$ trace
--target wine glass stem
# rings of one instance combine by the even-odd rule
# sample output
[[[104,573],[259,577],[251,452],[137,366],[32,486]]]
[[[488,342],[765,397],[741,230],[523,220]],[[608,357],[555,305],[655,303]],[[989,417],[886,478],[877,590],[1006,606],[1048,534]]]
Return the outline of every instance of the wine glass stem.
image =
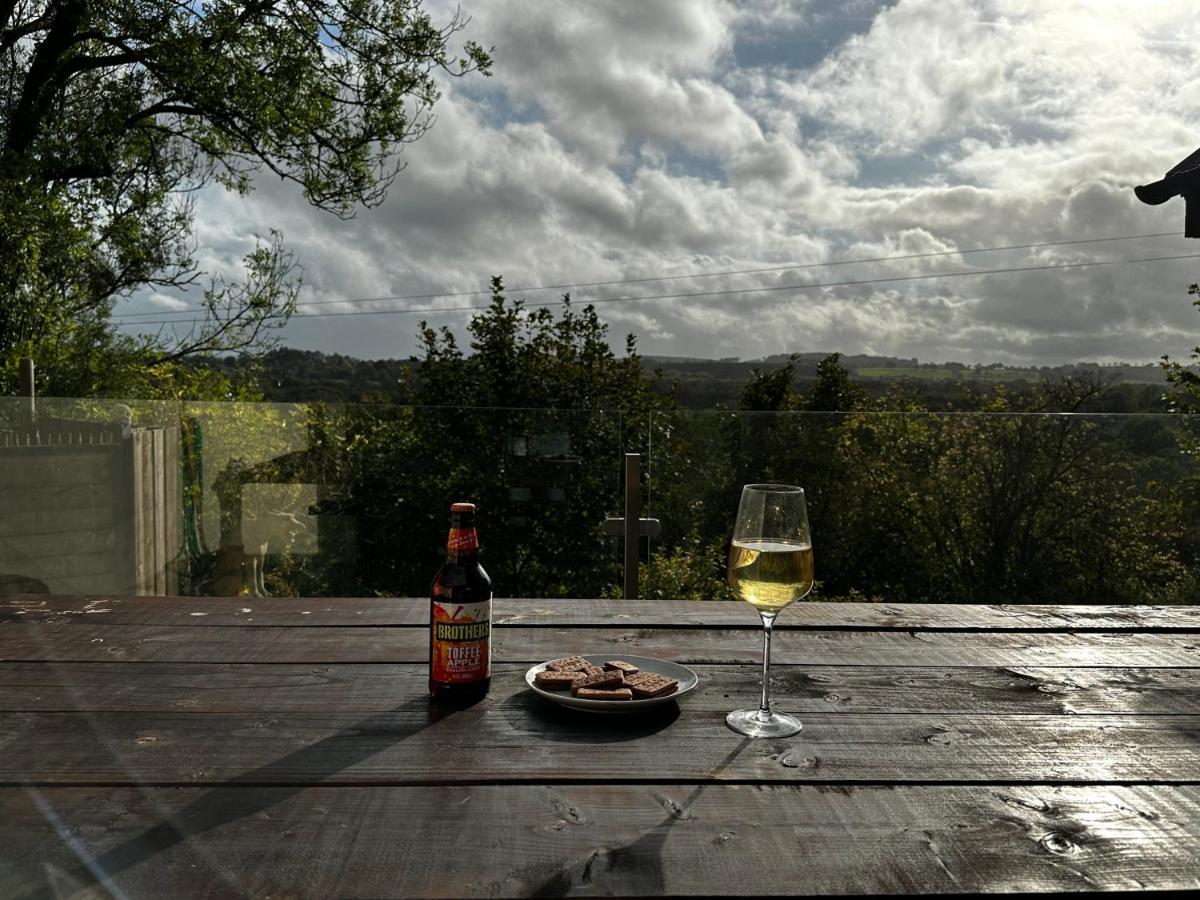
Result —
[[[760,612],[764,631],[764,642],[762,672],[762,689],[760,706],[757,718],[761,721],[767,721],[771,717],[769,692],[770,682],[770,662],[772,630],[776,615]]]

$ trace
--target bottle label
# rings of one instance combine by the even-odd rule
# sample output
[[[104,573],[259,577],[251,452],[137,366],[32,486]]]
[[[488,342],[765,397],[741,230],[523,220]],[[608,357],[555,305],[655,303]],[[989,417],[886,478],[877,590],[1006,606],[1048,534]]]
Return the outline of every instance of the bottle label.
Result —
[[[451,528],[447,546],[449,552],[455,553],[479,549],[479,544],[477,530],[473,528]]]
[[[490,676],[490,601],[462,604],[433,600],[432,605],[433,618],[432,629],[431,680],[446,684],[462,684],[478,681]]]

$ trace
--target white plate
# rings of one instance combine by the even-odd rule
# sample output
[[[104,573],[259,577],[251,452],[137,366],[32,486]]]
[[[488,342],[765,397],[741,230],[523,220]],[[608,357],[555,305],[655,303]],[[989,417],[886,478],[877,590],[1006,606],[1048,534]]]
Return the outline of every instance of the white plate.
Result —
[[[664,696],[627,701],[582,699],[572,696],[569,690],[555,691],[543,689],[534,683],[536,674],[546,669],[548,663],[537,664],[528,670],[525,677],[528,685],[534,692],[563,706],[592,712],[613,713],[625,713],[638,711],[679,700],[696,687],[698,680],[696,673],[684,666],[667,660],[637,656],[607,654],[603,655],[565,654],[578,656],[598,666],[603,666],[606,661],[619,659],[631,663],[643,671],[660,674],[678,680],[678,686],[675,692]]]

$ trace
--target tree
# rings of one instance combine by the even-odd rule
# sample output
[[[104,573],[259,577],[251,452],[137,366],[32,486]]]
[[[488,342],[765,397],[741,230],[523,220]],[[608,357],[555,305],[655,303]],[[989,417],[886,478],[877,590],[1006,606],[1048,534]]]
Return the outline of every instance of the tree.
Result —
[[[106,349],[149,356],[158,365],[199,353],[258,346],[290,312],[295,295],[296,262],[274,234],[247,257],[247,278],[240,286],[211,281],[197,310],[203,323],[184,336],[133,341],[115,336],[110,317],[115,303],[140,288],[184,288],[202,279],[191,250],[192,197],[212,183],[246,194],[256,173],[266,171],[298,185],[309,202],[342,217],[382,201],[401,166],[399,150],[428,130],[439,91],[437,73],[458,75],[490,69],[488,53],[469,40],[456,56],[449,43],[466,22],[457,16],[438,27],[416,0],[23,0],[0,0],[0,361],[0,390],[6,389],[13,357],[30,354],[51,360],[43,373]]]
[[[743,387],[738,405],[742,410],[751,411],[776,412],[796,408],[798,399],[795,389],[795,368],[798,355],[792,354],[784,365],[774,370],[760,370],[757,366],[752,369],[750,381]]]
[[[1191,354],[1193,363],[1190,367],[1164,356],[1161,364],[1171,389],[1167,397],[1171,411],[1189,414],[1200,414],[1200,347],[1194,347]],[[1189,288],[1189,295],[1200,297],[1200,284],[1193,283]],[[1200,309],[1200,299],[1193,301],[1193,305]]]
[[[1170,412],[1180,414],[1177,437],[1182,450],[1193,459],[1200,458],[1200,346],[1192,349],[1190,366],[1174,361],[1165,355],[1161,361],[1169,386],[1166,398]],[[1181,497],[1188,526],[1187,542],[1193,548],[1200,546],[1200,475],[1194,474],[1182,484]],[[1200,310],[1200,284],[1192,283],[1189,288],[1188,294],[1197,298],[1192,304]],[[1200,554],[1193,554],[1199,559]]]
[[[1156,418],[1102,415],[1109,387],[1097,371],[1036,385],[1014,398],[1000,385],[959,412],[931,413],[902,387],[869,401],[835,357],[822,360],[817,381],[804,396],[787,403],[794,411],[686,412],[670,417],[654,436],[654,515],[663,521],[663,533],[643,580],[649,594],[703,599],[725,596],[721,573],[740,485],[750,481],[775,480],[802,485],[806,489],[820,585],[815,597],[960,602],[965,598],[1012,602],[1194,602],[1198,596],[1196,506],[1186,495],[1195,460],[1179,454],[1172,430]],[[764,386],[762,373],[755,373],[750,391]],[[763,390],[769,401],[779,393]]]
[[[619,583],[619,554],[613,541],[603,535],[603,518],[619,509],[621,450],[645,450],[650,413],[671,403],[655,393],[631,337],[624,356],[615,355],[593,306],[577,311],[566,296],[558,312],[545,308],[529,311],[506,297],[501,279],[494,278],[492,303],[469,321],[470,348],[465,353],[449,329],[437,331],[421,323],[423,350],[408,406],[365,405],[348,410],[341,458],[339,512],[356,520],[358,530],[357,589],[411,595],[425,591],[442,552],[447,508],[455,500],[477,501],[486,566],[501,593],[511,596],[598,596]]]
[[[754,368],[740,395],[740,412],[686,411],[661,418],[656,424],[651,465],[654,475],[652,513],[664,523],[657,553],[643,572],[643,591],[649,595],[704,599],[730,596],[724,584],[724,564],[741,485],[756,482],[786,482],[804,486],[811,521],[828,543],[837,524],[833,515],[847,480],[836,449],[845,416],[866,401],[865,391],[850,383],[850,373],[841,366],[839,354],[831,354],[818,362],[817,378],[806,395],[795,390],[796,354],[775,370]]]
[[[840,363],[840,353],[833,353],[818,362],[816,380],[804,398],[802,405],[804,409],[814,412],[847,412],[860,408],[866,403],[867,397],[866,391],[860,386],[853,384],[850,379],[850,373]]]
[[[1000,386],[972,412],[925,414],[898,393],[884,399],[887,407],[850,416],[837,444],[843,496],[832,508],[831,555],[823,556],[834,575],[830,586],[835,593],[856,589],[894,601],[917,600],[958,602],[964,597],[1007,602],[1163,602],[1196,597],[1178,489],[1181,473],[1170,445],[1145,430],[1154,423],[1092,413],[1107,389],[1103,378],[1088,373],[1038,385],[1017,404]]]

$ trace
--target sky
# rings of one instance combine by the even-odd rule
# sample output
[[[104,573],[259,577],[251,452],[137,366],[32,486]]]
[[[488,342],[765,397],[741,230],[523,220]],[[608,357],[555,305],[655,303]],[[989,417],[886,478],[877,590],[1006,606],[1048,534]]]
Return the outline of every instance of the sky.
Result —
[[[282,333],[284,345],[376,359],[416,354],[418,322],[463,330],[493,275],[502,275],[512,297],[539,304],[559,300],[569,284],[575,303],[595,302],[616,349],[633,333],[643,354],[755,359],[788,352],[872,353],[937,361],[1053,365],[1083,360],[1143,362],[1186,357],[1200,341],[1200,315],[1186,289],[1200,278],[1200,240],[1183,239],[1183,200],[1152,208],[1136,201],[1131,187],[1157,179],[1200,144],[1200,15],[1185,0],[744,0],[462,0],[466,37],[493,49],[493,76],[447,79],[433,130],[403,152],[405,166],[384,203],[347,222],[307,206],[297,186],[263,176],[247,198],[209,188],[196,201],[197,258],[205,270],[235,280],[256,236],[277,228],[304,268],[301,309]],[[200,298],[143,294],[118,309],[117,314],[185,308]],[[1070,263],[1187,256],[1198,258],[1067,268]],[[456,4],[425,0],[436,21],[449,21]],[[964,251],[1067,241],[1096,241],[972,253]]]

